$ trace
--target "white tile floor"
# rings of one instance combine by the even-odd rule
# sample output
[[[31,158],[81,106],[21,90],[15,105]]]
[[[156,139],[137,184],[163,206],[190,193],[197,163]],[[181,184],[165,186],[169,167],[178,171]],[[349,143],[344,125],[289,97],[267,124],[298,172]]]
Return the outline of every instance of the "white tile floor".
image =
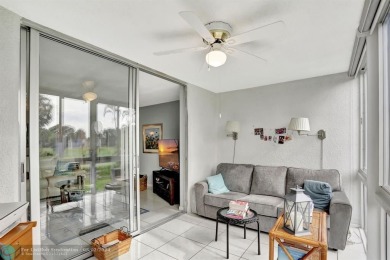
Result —
[[[90,240],[108,232],[128,225],[128,214],[126,204],[122,204],[123,196],[114,192],[101,192],[92,197],[89,193],[85,195],[83,202],[76,213],[74,209],[70,211],[66,210],[55,214],[47,212],[46,205],[46,201],[41,201],[41,231],[42,245],[50,247],[55,246],[62,247],[89,248]],[[179,212],[178,205],[171,205],[155,194],[154,194],[151,186],[147,190],[140,192],[140,207],[149,211],[141,215],[141,231],[152,226],[158,222]],[[176,229],[170,222],[162,226],[162,231],[157,234],[153,230],[144,235],[143,242],[134,242],[133,245],[131,255],[137,255],[131,258],[136,259],[150,253],[172,239],[190,229],[193,225],[182,220],[180,227]],[[109,223],[109,226],[105,226],[92,232],[79,236],[80,230],[93,224],[101,223],[102,222]],[[72,252],[68,254],[60,257],[56,256],[46,255],[41,258],[45,259],[64,259],[71,256]],[[175,230],[176,232],[169,232],[169,230]],[[124,210],[126,214],[122,214]]]
[[[215,221],[207,219],[194,215],[185,214],[159,227],[139,236],[135,237],[132,242],[130,252],[119,257],[118,259],[130,259],[134,260],[139,259],[145,260],[150,259],[189,259],[194,260],[225,259],[226,255],[226,229],[221,228],[226,225],[220,225],[218,242],[214,242],[215,230]],[[268,235],[265,233],[261,233],[261,256],[257,255],[256,232],[248,229],[246,241],[243,238],[243,230],[239,227],[231,227],[230,232],[230,259],[268,259],[269,246]],[[341,251],[328,251],[328,259],[331,260],[365,260],[366,256],[360,236],[359,229],[351,228],[351,236],[345,250]],[[275,246],[275,258],[277,255],[277,249]]]
[[[178,213],[179,211],[179,205],[177,204],[171,206],[169,203],[164,200],[157,195],[153,193],[153,187],[148,186],[146,190],[140,192],[140,207],[149,211],[149,212],[140,215],[141,225],[141,231],[166,218]]]

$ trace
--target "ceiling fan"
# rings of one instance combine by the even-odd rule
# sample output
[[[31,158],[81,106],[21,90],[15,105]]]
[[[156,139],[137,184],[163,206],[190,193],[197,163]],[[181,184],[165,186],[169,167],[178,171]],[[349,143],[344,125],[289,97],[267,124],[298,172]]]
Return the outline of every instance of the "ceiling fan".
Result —
[[[280,33],[284,28],[284,21],[279,21],[259,27],[243,33],[233,36],[231,35],[232,31],[232,27],[228,23],[221,21],[215,21],[204,24],[194,12],[188,11],[179,12],[179,14],[202,38],[205,45],[197,47],[169,50],[165,51],[155,52],[154,55],[158,56],[182,53],[187,52],[194,52],[208,50],[205,58],[208,65],[214,67],[218,67],[224,64],[227,59],[227,54],[232,55],[235,51],[243,54],[252,56],[266,63],[265,59],[249,52],[235,48],[234,47],[241,44],[257,40],[262,37],[266,37],[276,33]]]

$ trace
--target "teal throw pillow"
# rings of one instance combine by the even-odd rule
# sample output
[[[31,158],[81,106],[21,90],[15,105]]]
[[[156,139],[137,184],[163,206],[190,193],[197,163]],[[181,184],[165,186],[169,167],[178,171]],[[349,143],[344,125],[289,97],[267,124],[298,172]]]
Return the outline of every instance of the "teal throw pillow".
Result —
[[[229,192],[224,182],[223,178],[221,174],[216,174],[218,175],[211,176],[206,178],[208,183],[209,188],[209,192],[213,194],[219,194],[227,192]]]
[[[332,189],[329,183],[311,180],[305,180],[304,183],[304,188],[305,192],[304,193],[309,196],[313,201],[315,209],[316,208],[324,210],[328,210],[331,198],[332,198]]]

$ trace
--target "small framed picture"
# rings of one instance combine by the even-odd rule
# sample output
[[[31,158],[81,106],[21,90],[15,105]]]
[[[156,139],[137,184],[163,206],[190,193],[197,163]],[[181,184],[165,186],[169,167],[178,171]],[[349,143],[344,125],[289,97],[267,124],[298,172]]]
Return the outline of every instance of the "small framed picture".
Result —
[[[254,134],[257,135],[263,135],[263,128],[255,128],[254,130]]]
[[[158,141],[162,139],[163,137],[162,126],[164,125],[160,124],[150,124],[148,125],[144,125],[142,126],[143,136],[143,152],[146,153],[158,153]]]
[[[286,132],[286,128],[278,128],[280,129],[275,129],[275,134],[279,134],[277,135],[281,134],[285,134]]]
[[[279,140],[278,143],[280,144],[284,144],[285,138],[285,136],[279,136]]]

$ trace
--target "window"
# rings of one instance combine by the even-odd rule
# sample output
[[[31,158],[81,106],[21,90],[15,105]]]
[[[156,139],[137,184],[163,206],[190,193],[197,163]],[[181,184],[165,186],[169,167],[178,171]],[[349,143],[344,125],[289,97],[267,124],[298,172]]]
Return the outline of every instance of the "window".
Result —
[[[367,76],[364,69],[362,70],[359,76],[359,116],[360,121],[359,138],[359,151],[360,155],[359,162],[359,176],[361,180],[361,226],[367,234]]]
[[[367,76],[364,70],[362,72],[359,77],[359,95],[360,100],[359,104],[360,116],[360,169],[361,173],[366,174],[367,174]]]

